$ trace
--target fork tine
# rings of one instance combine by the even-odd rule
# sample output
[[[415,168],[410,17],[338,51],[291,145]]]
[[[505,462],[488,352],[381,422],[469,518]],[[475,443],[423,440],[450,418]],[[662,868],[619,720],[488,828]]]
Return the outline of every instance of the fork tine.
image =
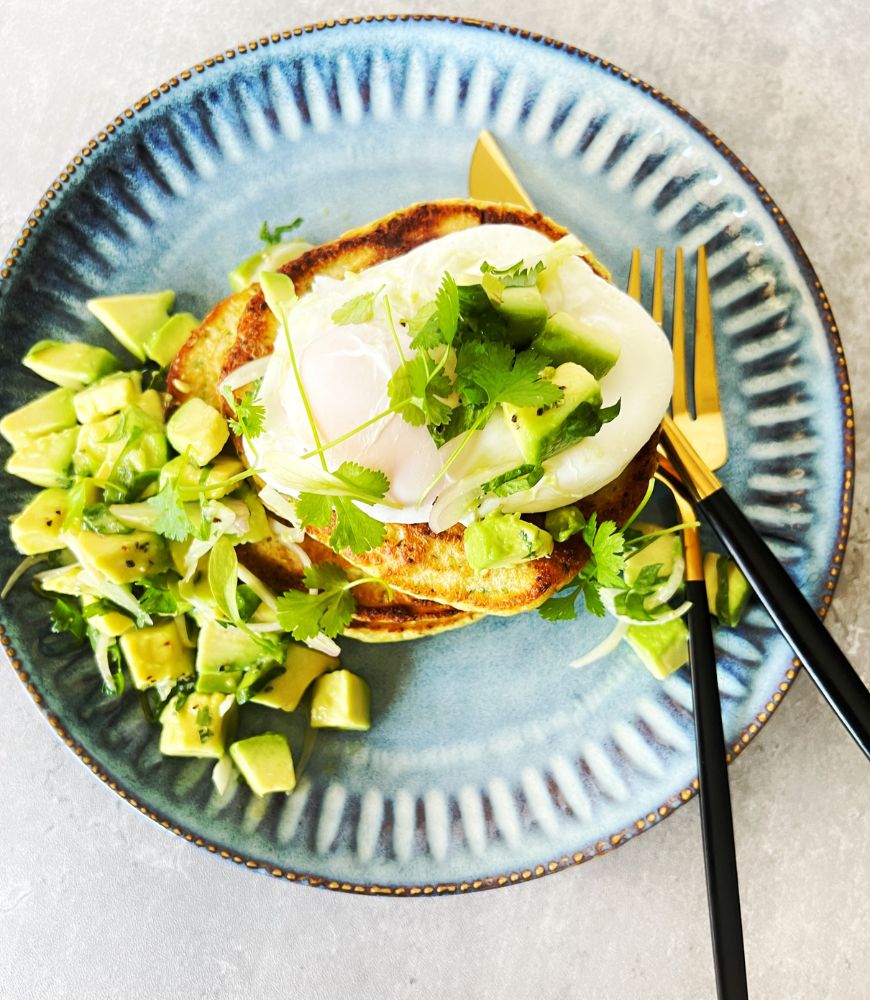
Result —
[[[672,327],[672,346],[674,361],[674,386],[672,404],[672,412],[676,422],[690,417],[686,392],[685,320],[684,316],[685,296],[683,257],[682,247],[677,247],[675,258],[674,293]]]
[[[663,248],[657,247],[655,253],[655,258],[652,305],[651,315],[657,324],[662,325],[664,317],[663,300],[663,287],[664,253]]]
[[[697,257],[695,316],[694,392],[696,413],[697,417],[721,414],[715,356],[712,314],[705,247],[699,247]]]
[[[640,248],[634,248],[632,252],[629,276],[627,286],[627,294],[633,298],[636,302],[641,302],[641,269]]]

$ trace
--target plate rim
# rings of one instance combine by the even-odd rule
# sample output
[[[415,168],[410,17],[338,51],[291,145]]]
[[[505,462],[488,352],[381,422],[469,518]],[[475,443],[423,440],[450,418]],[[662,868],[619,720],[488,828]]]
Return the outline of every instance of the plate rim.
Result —
[[[827,337],[839,390],[838,399],[843,440],[839,524],[834,550],[829,554],[824,595],[816,613],[824,619],[837,585],[849,535],[854,490],[855,434],[851,390],[844,351],[829,300],[810,260],[787,219],[764,186],[727,144],[683,107],[659,89],[608,60],[539,32],[494,21],[444,14],[404,13],[363,15],[326,20],[276,32],[230,47],[174,75],[125,108],[77,152],[46,190],[20,230],[0,268],[0,301],[30,238],[57,199],[95,150],[111,141],[123,126],[161,97],[215,67],[268,46],[286,42],[304,34],[362,24],[409,22],[436,22],[507,34],[576,58],[641,90],[687,124],[738,173],[778,226],[810,292]],[[696,795],[699,785],[697,777],[651,812],[644,814],[618,832],[588,848],[520,870],[452,883],[386,884],[340,881],[273,865],[267,861],[229,850],[225,845],[203,838],[155,811],[139,799],[66,730],[61,720],[44,706],[44,699],[11,643],[6,627],[0,620],[0,644],[8,662],[55,734],[96,777],[128,804],[171,833],[226,860],[292,882],[351,894],[408,897],[449,895],[502,887],[527,881],[570,868],[607,853],[654,826]],[[741,730],[725,756],[730,765],[764,727],[790,689],[802,664],[795,657],[761,712]]]

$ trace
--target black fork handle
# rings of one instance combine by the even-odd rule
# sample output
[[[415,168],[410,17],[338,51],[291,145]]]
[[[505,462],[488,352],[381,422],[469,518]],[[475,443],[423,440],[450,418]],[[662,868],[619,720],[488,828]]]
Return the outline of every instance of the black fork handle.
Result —
[[[697,579],[686,582],[686,597],[691,603],[688,618],[691,680],[692,684],[701,818],[708,902],[718,1000],[747,1000],[748,995],[732,812],[720,700],[716,671],[716,660],[705,583]]]
[[[870,692],[804,596],[749,521],[724,489],[719,488],[697,503],[747,578],[761,601],[820,691],[865,755],[870,759]]]

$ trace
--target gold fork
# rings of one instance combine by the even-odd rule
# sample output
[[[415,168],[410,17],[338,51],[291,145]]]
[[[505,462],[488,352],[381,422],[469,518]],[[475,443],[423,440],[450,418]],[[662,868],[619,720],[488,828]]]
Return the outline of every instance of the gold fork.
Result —
[[[693,507],[667,472],[669,465],[665,457],[658,475],[670,488],[684,526],[686,596],[689,601],[688,624],[703,842],[717,991],[720,1000],[738,1000],[748,997],[732,814],[714,647],[703,572],[702,553]],[[695,388],[703,387],[703,432],[706,440],[722,454],[722,465],[727,457],[727,442],[719,408],[712,338],[712,317],[709,300],[705,255],[699,251],[696,308]],[[676,253],[672,332],[674,347],[673,417],[665,420],[693,424],[687,403],[684,307],[685,291],[682,249]],[[660,326],[663,322],[663,252],[660,247],[655,254],[651,315]],[[627,292],[640,303],[641,299],[641,262],[639,249],[633,251]]]
[[[699,249],[696,304],[694,387],[695,416],[689,410],[685,376],[685,330],[681,319],[684,296],[682,256],[678,250],[675,295],[674,354],[676,375],[673,402],[673,417],[665,416],[662,427],[662,447],[695,501],[695,509],[704,514],[749,581],[753,589],[819,689],[865,755],[870,759],[870,693],[800,590],[714,474],[727,460],[728,446],[717,386],[712,313],[704,248]],[[662,269],[657,252],[657,274]]]

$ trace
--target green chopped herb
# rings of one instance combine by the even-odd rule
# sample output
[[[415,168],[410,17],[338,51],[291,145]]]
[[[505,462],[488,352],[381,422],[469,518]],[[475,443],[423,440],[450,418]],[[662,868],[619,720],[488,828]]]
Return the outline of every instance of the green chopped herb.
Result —
[[[532,488],[544,475],[543,467],[530,464],[524,464],[484,483],[481,487],[481,494],[490,494],[500,497],[505,497]]]
[[[58,596],[50,612],[51,629],[55,634],[68,633],[79,643],[83,642],[87,633],[87,627],[86,622],[78,606]]]
[[[367,322],[373,319],[374,313],[375,301],[386,286],[382,286],[376,290],[362,294],[350,299],[332,313],[332,321],[339,325],[349,325]]]
[[[237,402],[230,387],[225,386],[221,389],[221,393],[233,412],[233,417],[228,420],[229,427],[235,435],[251,440],[262,434],[265,418],[265,406],[258,401],[259,382],[253,389],[246,390]]]
[[[268,246],[270,246],[280,243],[284,234],[295,230],[302,224],[303,220],[301,217],[297,217],[291,223],[277,226],[274,229],[270,228],[268,222],[264,221],[259,233],[259,239]]]
[[[389,488],[389,479],[380,471],[365,468],[355,463],[345,462],[332,474],[353,489],[353,495],[348,497],[305,492],[300,494],[296,504],[296,514],[303,525],[315,527],[327,527],[335,519],[329,543],[335,551],[347,548],[356,553],[366,552],[380,545],[384,539],[386,530],[384,524],[359,509],[353,499],[366,503],[376,503],[384,497]]]

